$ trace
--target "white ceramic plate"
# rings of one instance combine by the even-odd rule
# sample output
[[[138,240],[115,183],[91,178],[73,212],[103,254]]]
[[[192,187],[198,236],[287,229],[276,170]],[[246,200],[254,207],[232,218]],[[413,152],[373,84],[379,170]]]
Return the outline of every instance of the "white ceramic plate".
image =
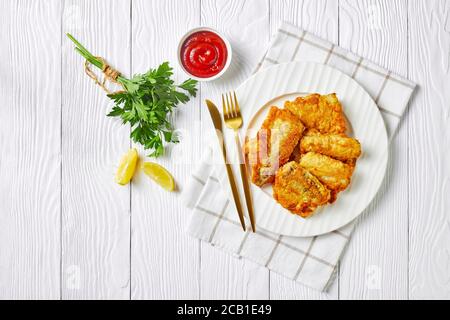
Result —
[[[350,186],[344,191],[340,193],[335,203],[320,208],[312,217],[305,219],[291,213],[276,202],[272,197],[272,186],[260,188],[252,184],[251,188],[257,227],[277,234],[293,236],[312,236],[330,232],[347,224],[357,217],[370,203],[379,189],[385,174],[388,157],[388,138],[382,117],[376,105],[367,92],[354,80],[338,70],[328,66],[316,63],[292,62],[271,67],[257,73],[241,85],[236,91],[244,120],[242,142],[246,134],[250,138],[255,136],[270,106],[274,105],[282,108],[285,100],[292,99],[296,96],[311,93],[327,94],[335,92],[343,107],[350,129],[348,134],[358,139],[362,147],[362,154],[357,163]],[[235,175],[239,176],[239,166],[234,165]]]

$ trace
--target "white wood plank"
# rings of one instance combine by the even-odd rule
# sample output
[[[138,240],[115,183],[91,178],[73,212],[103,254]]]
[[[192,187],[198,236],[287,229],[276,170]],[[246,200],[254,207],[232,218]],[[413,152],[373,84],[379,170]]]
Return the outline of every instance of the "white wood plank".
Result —
[[[275,32],[279,24],[284,21],[294,24],[305,30],[330,41],[337,43],[338,41],[338,2],[333,0],[271,0],[270,18],[271,32]]]
[[[340,299],[407,299],[408,237],[408,137],[407,128],[403,121],[400,125],[398,134],[393,140],[389,148],[390,156],[386,177],[377,196],[361,217],[342,261],[340,271]],[[340,45],[403,76],[407,76],[407,1],[355,1],[340,1]]]
[[[246,1],[240,0],[202,0],[201,24],[214,28],[224,34],[230,42],[233,50],[233,60],[229,70],[221,79],[210,83],[202,83],[201,90],[201,101],[207,98],[219,103],[221,93],[234,89],[250,75],[267,46],[269,39],[269,2],[257,0]],[[245,259],[237,259],[207,244],[201,243],[201,268],[200,291],[202,299],[269,299],[269,271]],[[200,107],[202,111],[202,121],[211,121],[203,102]]]
[[[190,213],[179,200],[179,193],[185,185],[190,173],[198,158],[200,151],[198,132],[194,131],[199,122],[199,98],[191,100],[188,104],[180,106],[173,118],[175,127],[182,130],[181,143],[170,149],[166,156],[156,159],[145,159],[157,162],[167,168],[173,175],[177,183],[178,191],[174,193],[168,193],[154,183],[140,171],[132,187],[132,265],[131,274],[133,299],[194,299],[199,297],[199,241],[188,236],[185,230],[189,221]],[[177,51],[178,41],[186,31],[199,25],[200,20],[200,0],[178,1],[174,0],[166,1],[133,1],[132,20],[132,73],[146,72],[150,67],[156,67],[164,61],[169,61],[175,70],[175,80],[181,82],[188,77],[181,73],[177,60]],[[141,148],[141,156],[146,154]]]
[[[62,299],[128,299],[130,292],[129,276],[130,270],[130,192],[128,186],[123,187],[114,183],[114,175],[118,162],[123,154],[129,149],[129,128],[121,125],[121,120],[105,117],[113,105],[103,91],[98,87],[84,74],[82,57],[73,50],[73,44],[64,36],[62,40],[63,57],[62,90],[63,94],[62,113],[62,217]],[[130,53],[129,40],[130,34],[129,1],[65,1],[63,16],[63,31],[71,33],[93,53],[104,57],[115,67],[126,74],[130,72]]]
[[[1,63],[0,94],[2,101],[0,108],[0,281],[0,299],[58,299],[60,276],[59,268],[60,244],[60,116],[61,97],[60,92],[60,1],[41,1],[27,2],[11,1],[0,1],[0,28],[1,32],[0,59]]]
[[[409,194],[410,226],[409,232],[410,250],[410,265],[409,274],[411,299],[450,299],[450,218],[449,214],[450,204],[450,169],[449,165],[450,139],[449,117],[450,113],[450,92],[449,88],[450,78],[450,1],[409,1],[409,12],[409,67],[410,77],[420,85],[410,106],[408,133],[410,137],[409,142],[408,155],[410,160],[409,171],[410,181]]]
[[[271,0],[271,7],[270,23],[273,34],[281,21],[286,21],[296,25],[303,29],[332,42],[337,43],[338,39],[338,2],[333,0],[329,1],[325,0],[318,1],[314,0],[299,1],[295,0]],[[297,299],[301,300],[308,299],[338,299],[338,279],[336,279],[328,292],[322,293],[304,286],[284,277],[272,272],[270,275],[270,297],[273,299]]]

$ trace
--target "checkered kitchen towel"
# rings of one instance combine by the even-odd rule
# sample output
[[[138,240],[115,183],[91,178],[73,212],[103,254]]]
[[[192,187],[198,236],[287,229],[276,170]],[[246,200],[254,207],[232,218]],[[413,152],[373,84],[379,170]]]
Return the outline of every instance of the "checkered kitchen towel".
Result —
[[[192,174],[192,178],[183,195],[186,205],[194,211],[187,231],[193,236],[241,257],[247,258],[269,269],[317,290],[326,290],[333,280],[337,264],[350,238],[355,222],[354,221],[343,227],[327,234],[311,237],[294,237],[280,236],[260,229],[254,234],[249,230],[243,233],[235,209],[217,177],[211,156],[211,150],[204,157],[200,165]],[[275,64],[292,61],[311,61],[327,64],[340,70],[355,79],[372,97],[379,107],[385,121],[389,136],[392,137],[415,87],[415,84],[392,73],[363,58],[287,23],[283,23],[272,40],[268,50],[258,65],[256,70]]]

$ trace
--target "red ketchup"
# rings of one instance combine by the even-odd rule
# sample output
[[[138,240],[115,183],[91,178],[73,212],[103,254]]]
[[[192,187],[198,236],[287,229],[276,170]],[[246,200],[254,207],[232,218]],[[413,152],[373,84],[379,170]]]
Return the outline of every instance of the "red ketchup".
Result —
[[[200,31],[192,34],[186,39],[182,45],[180,53],[183,66],[188,73],[200,78],[208,78],[218,74],[223,70],[227,61],[227,56],[228,54],[226,45],[222,38],[214,32],[208,31]]]

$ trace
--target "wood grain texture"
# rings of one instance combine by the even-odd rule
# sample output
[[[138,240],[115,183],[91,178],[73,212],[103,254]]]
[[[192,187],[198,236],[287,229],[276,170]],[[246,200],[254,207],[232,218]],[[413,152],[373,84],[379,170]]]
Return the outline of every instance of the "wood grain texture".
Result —
[[[417,82],[419,86],[415,97],[410,106],[408,133],[410,137],[408,152],[409,157],[410,193],[409,199],[410,221],[409,237],[410,245],[410,263],[409,278],[411,299],[450,299],[450,218],[449,214],[450,202],[450,169],[449,165],[450,147],[450,129],[449,125],[450,113],[450,2],[446,1],[409,1],[409,19],[409,69],[411,79]]]
[[[145,159],[160,163],[173,174],[177,184],[177,192],[168,193],[145,176],[143,172],[138,172],[132,187],[132,267],[131,271],[132,291],[132,299],[194,299],[199,297],[199,278],[200,270],[199,241],[188,236],[185,230],[189,221],[190,213],[179,199],[181,188],[185,185],[193,166],[197,163],[200,152],[198,127],[200,115],[198,97],[185,105],[179,106],[172,119],[175,126],[181,132],[181,143],[171,147],[166,155],[160,159]],[[174,68],[176,82],[182,82],[188,77],[181,73],[177,61],[177,51],[178,41],[186,31],[197,26],[200,21],[200,0],[178,1],[174,0],[166,1],[152,0],[154,1],[132,1],[132,72],[144,72],[151,67],[156,67],[164,61],[169,61]],[[143,160],[146,153],[140,148],[140,153]]]
[[[341,262],[340,275],[340,299],[407,299],[408,281],[407,277],[408,265],[408,138],[407,127],[401,122],[397,135],[393,138],[389,150],[389,161],[385,179],[376,197],[360,218],[348,247]],[[407,76],[407,1],[386,1],[340,1],[340,45],[402,76]]]
[[[254,0],[250,1],[236,0],[202,0],[201,21],[202,25],[211,27],[223,33],[230,42],[233,50],[233,60],[227,73],[219,80],[209,83],[201,83],[201,100],[208,98],[220,105],[220,94],[234,89],[250,75],[266,48],[269,40],[269,1]],[[201,268],[200,291],[202,299],[269,299],[269,274],[268,270],[244,259],[237,259],[207,244],[201,243]],[[210,117],[203,103],[201,106],[203,122],[210,121]],[[234,176],[238,177],[240,173],[236,172]]]
[[[270,9],[271,33],[273,34],[281,21],[289,22],[318,36],[333,42],[337,44],[338,38],[338,2],[333,0],[329,1],[324,0],[318,1],[276,0],[272,0]],[[322,293],[304,286],[278,274],[271,272],[270,277],[270,295],[271,299],[297,299],[301,300],[308,299],[338,299],[338,279],[335,280],[332,286],[327,293]]]
[[[0,299],[58,299],[60,276],[59,269],[60,239],[60,107],[61,103],[60,86],[60,1],[0,1],[0,26],[2,42],[0,46],[0,94],[2,101],[0,108],[0,281]]]
[[[65,36],[62,40],[63,57],[62,86],[63,101],[62,106],[62,291],[62,299],[128,299],[130,290],[129,278],[130,234],[130,194],[128,186],[123,187],[115,183],[114,176],[120,158],[129,148],[129,128],[122,126],[121,120],[105,117],[113,105],[100,88],[83,73],[83,58],[73,50],[74,46]],[[129,13],[130,7],[129,1],[65,1],[62,18],[64,32],[70,32],[94,54],[105,57],[110,64],[126,74],[130,71],[130,49],[129,45],[130,25]]]
[[[318,36],[333,42],[338,43],[338,2],[333,0],[271,0],[270,15],[271,34],[273,34],[278,26],[282,21],[286,21]]]

